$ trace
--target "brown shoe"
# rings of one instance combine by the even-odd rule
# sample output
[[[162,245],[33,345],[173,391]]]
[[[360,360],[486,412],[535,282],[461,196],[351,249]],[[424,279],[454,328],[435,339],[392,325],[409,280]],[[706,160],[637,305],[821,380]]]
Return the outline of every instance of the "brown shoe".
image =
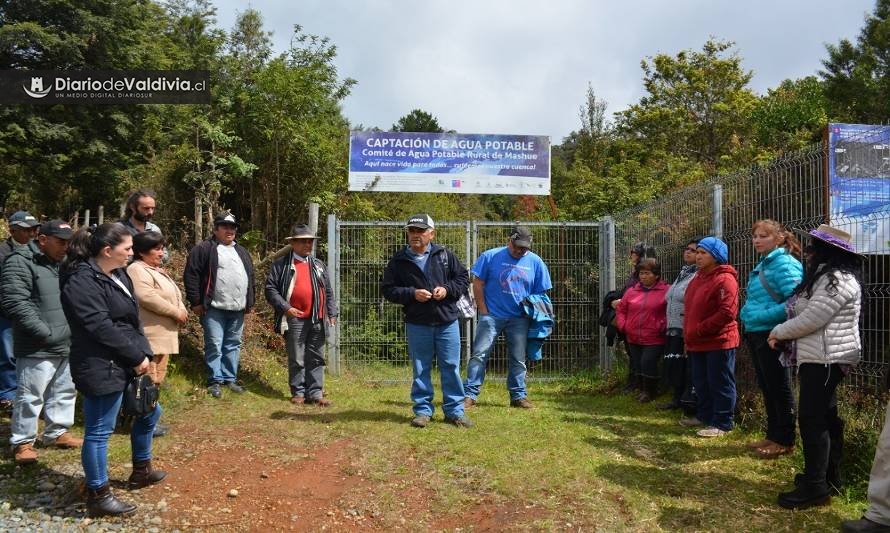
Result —
[[[14,455],[15,463],[19,465],[31,464],[37,462],[38,455],[31,442],[17,445],[14,449]]]
[[[533,407],[532,403],[526,398],[521,399],[513,400],[512,399],[510,403],[511,407],[514,407],[526,409],[532,409]]]
[[[306,399],[305,404],[315,405],[319,407],[328,407],[332,406],[332,402],[322,397],[323,398],[311,399]]]
[[[75,437],[69,432],[66,431],[54,440],[48,441],[44,441],[44,445],[48,447],[53,447],[65,449],[81,448],[84,439]]]
[[[783,455],[793,453],[794,449],[794,446],[786,446],[773,442],[766,446],[756,450],[757,455],[761,458],[766,459],[773,459]]]
[[[745,444],[746,447],[755,450],[766,447],[772,444],[776,444],[774,442],[768,439],[760,439],[762,440],[753,441]]]
[[[475,399],[469,397],[465,397],[463,401],[464,407],[465,410],[473,407],[476,406],[477,402]]]
[[[302,405],[306,402],[304,396],[292,396],[289,402],[295,405]]]

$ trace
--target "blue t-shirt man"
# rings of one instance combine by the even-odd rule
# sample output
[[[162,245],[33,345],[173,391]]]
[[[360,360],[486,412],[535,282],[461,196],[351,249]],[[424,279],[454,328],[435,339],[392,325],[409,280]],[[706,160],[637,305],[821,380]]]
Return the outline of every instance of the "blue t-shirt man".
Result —
[[[528,295],[541,294],[553,287],[547,266],[539,256],[531,251],[532,237],[530,229],[524,226],[514,226],[505,246],[484,251],[470,271],[474,274],[473,288],[477,303],[478,321],[470,359],[467,368],[467,376],[464,386],[465,397],[464,404],[465,409],[475,405],[483,384],[488,359],[498,335],[503,331],[507,345],[509,358],[507,384],[511,406],[528,409],[533,407],[528,399],[525,382],[526,370],[525,360],[530,320],[523,312],[521,303]]]
[[[471,272],[484,283],[483,292],[488,313],[497,318],[524,317],[521,304],[524,298],[531,294],[540,294],[552,288],[549,270],[541,258],[529,249],[518,258],[513,256],[508,245],[484,251],[472,267]]]

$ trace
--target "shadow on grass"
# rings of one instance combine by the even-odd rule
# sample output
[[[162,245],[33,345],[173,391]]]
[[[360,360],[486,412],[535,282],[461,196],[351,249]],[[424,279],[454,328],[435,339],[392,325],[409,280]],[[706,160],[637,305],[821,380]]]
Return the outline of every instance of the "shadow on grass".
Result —
[[[268,416],[274,420],[294,420],[327,424],[334,422],[391,422],[403,424],[410,418],[387,411],[381,411],[359,410],[355,409],[343,411],[329,411],[314,407],[310,407],[295,411],[275,411]]]
[[[183,334],[180,339],[180,353],[176,359],[178,372],[194,387],[203,388],[207,386],[207,373],[202,346],[204,342],[195,334]],[[266,382],[261,373],[240,367],[238,378],[251,392],[264,397],[275,399],[283,398],[282,392]],[[242,358],[247,349],[256,349],[256,347],[242,346]]]

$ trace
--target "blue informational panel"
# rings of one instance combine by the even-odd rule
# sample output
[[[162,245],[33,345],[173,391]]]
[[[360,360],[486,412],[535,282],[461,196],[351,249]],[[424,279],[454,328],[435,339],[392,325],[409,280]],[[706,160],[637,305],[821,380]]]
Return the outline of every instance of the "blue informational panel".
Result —
[[[890,254],[890,153],[890,126],[831,123],[828,128],[828,135],[830,215],[831,224],[851,233],[857,252],[873,254]]]
[[[349,191],[443,192],[450,193],[550,195],[550,139],[546,136],[435,133],[378,132],[354,131],[350,139]]]

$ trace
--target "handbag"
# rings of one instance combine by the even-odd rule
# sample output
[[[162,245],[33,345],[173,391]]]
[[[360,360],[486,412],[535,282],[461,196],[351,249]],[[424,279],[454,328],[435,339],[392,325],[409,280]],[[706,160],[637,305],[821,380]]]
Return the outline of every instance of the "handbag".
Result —
[[[123,407],[123,412],[125,416],[130,416],[139,417],[147,415],[153,412],[158,402],[159,392],[157,385],[153,382],[148,374],[143,374],[132,377],[128,382],[124,392]]]

